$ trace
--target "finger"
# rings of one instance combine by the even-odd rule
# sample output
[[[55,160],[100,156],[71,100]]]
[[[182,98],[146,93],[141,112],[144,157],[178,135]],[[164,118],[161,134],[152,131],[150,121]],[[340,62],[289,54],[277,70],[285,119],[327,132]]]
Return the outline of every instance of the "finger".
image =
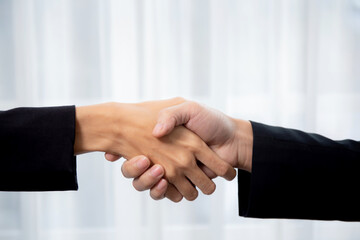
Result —
[[[160,200],[164,198],[168,187],[169,185],[167,181],[168,180],[162,179],[158,182],[151,188],[150,193],[151,198],[153,198],[155,200]]]
[[[228,180],[231,180],[235,178],[236,174],[236,172],[234,168],[229,164],[224,161],[214,152],[206,145],[204,143],[204,147],[202,147],[199,151],[195,153],[195,157],[211,170],[218,176],[220,176]]]
[[[165,194],[165,197],[174,202],[179,202],[183,199],[183,195],[178,191],[174,185],[170,184],[169,183],[167,190]]]
[[[150,161],[147,157],[143,156],[138,156],[124,162],[122,166],[121,170],[125,178],[136,178],[138,177],[145,172],[145,171],[150,165]]]
[[[157,164],[153,166],[141,175],[133,180],[133,185],[136,190],[141,191],[147,190],[152,188],[156,183],[158,183],[161,178],[164,174],[164,169],[159,165]]]
[[[184,177],[180,177],[175,183],[174,181],[174,185],[183,197],[189,201],[192,201],[196,199],[198,195],[198,192],[195,187],[189,180]]]
[[[202,163],[198,163],[200,169],[211,179],[216,178],[217,176],[213,171],[203,164]]]
[[[212,194],[215,190],[216,186],[214,182],[211,180],[209,178],[200,168],[194,168],[196,169],[192,170],[190,174],[187,174],[188,179],[201,190],[204,194],[208,195]]]
[[[105,153],[105,159],[111,162],[113,162],[121,158],[122,156],[109,153]]]
[[[160,111],[156,126],[154,127],[153,131],[153,135],[156,137],[161,137],[166,135],[170,133],[174,128],[175,127],[184,124],[186,124],[191,118],[193,111],[188,107],[189,103],[185,102],[171,107],[166,108]]]

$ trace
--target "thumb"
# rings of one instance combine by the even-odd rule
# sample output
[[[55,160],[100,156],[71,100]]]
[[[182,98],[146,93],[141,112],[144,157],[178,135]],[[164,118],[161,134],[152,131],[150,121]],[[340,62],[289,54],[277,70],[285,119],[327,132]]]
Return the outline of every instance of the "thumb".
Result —
[[[177,126],[185,124],[191,119],[193,110],[192,110],[190,104],[189,106],[189,102],[185,102],[171,107],[166,108],[160,111],[156,126],[154,127],[153,131],[153,135],[156,137],[161,137],[166,135],[170,133]]]

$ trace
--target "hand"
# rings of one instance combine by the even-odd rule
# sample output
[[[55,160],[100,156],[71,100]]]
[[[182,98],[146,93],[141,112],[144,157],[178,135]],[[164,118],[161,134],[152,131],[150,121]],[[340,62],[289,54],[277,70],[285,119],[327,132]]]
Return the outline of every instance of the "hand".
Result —
[[[189,129],[201,137],[221,158],[229,163],[234,167],[242,169],[251,172],[252,149],[253,139],[252,128],[250,122],[242,120],[233,119],[213,109],[207,108],[196,103],[187,101],[179,104],[162,110],[159,115],[156,127],[153,132],[153,135],[160,137],[169,133],[173,130],[175,126],[183,124]],[[136,189],[144,189],[144,186],[153,186],[154,182],[147,182],[142,178],[138,183]],[[214,175],[208,168],[204,167],[203,169],[207,174],[209,176],[214,177]],[[150,195],[163,196],[163,194],[157,192]],[[152,188],[150,192],[155,192]],[[124,168],[128,167],[130,165],[126,165]]]
[[[145,155],[149,157],[153,163],[157,163],[164,167],[165,171],[164,177],[177,188],[168,188],[169,198],[173,198],[180,192],[186,199],[191,200],[195,199],[198,193],[193,184],[195,184],[204,194],[211,194],[215,189],[215,185],[201,170],[196,163],[196,159],[200,161],[207,166],[218,175],[232,180],[236,175],[235,171],[230,165],[225,163],[195,134],[183,127],[178,127],[170,134],[161,138],[157,138],[151,135],[152,129],[156,122],[156,118],[159,112],[163,108],[168,107],[179,103],[182,99],[171,99],[173,100],[139,103],[141,104],[122,104],[116,103],[84,107],[77,108],[77,120],[75,144],[74,151],[78,154],[83,152],[96,151],[104,151],[123,156],[128,159],[138,155]]]
[[[230,118],[221,112],[211,108],[206,107],[195,102],[187,101],[177,105],[166,108],[160,111],[156,126],[153,131],[153,135],[157,137],[161,137],[171,133],[176,126],[183,125],[196,134],[213,150],[225,161],[229,163],[231,166],[251,172],[253,136],[251,123],[248,121]]]

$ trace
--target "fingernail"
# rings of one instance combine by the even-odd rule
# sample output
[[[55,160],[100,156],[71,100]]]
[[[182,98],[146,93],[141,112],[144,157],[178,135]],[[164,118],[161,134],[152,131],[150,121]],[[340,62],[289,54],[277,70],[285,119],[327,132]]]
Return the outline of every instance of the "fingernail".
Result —
[[[158,177],[162,175],[162,168],[160,166],[156,166],[156,165],[151,169],[150,174],[154,177]]]
[[[157,134],[155,135],[159,134],[164,127],[164,124],[160,123],[156,124],[156,125],[153,131],[153,134]]]
[[[146,157],[142,157],[136,161],[136,165],[138,169],[146,169],[148,167],[149,163],[150,162],[148,162]]]
[[[156,187],[157,190],[163,190],[166,186],[166,182],[163,178]]]

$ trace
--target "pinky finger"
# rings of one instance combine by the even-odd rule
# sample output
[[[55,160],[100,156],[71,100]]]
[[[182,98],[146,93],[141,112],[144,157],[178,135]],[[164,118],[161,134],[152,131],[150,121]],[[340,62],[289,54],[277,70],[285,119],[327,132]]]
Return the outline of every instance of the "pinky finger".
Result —
[[[150,191],[150,196],[155,200],[160,200],[164,198],[169,184],[168,183],[165,179],[162,179],[152,187]]]

